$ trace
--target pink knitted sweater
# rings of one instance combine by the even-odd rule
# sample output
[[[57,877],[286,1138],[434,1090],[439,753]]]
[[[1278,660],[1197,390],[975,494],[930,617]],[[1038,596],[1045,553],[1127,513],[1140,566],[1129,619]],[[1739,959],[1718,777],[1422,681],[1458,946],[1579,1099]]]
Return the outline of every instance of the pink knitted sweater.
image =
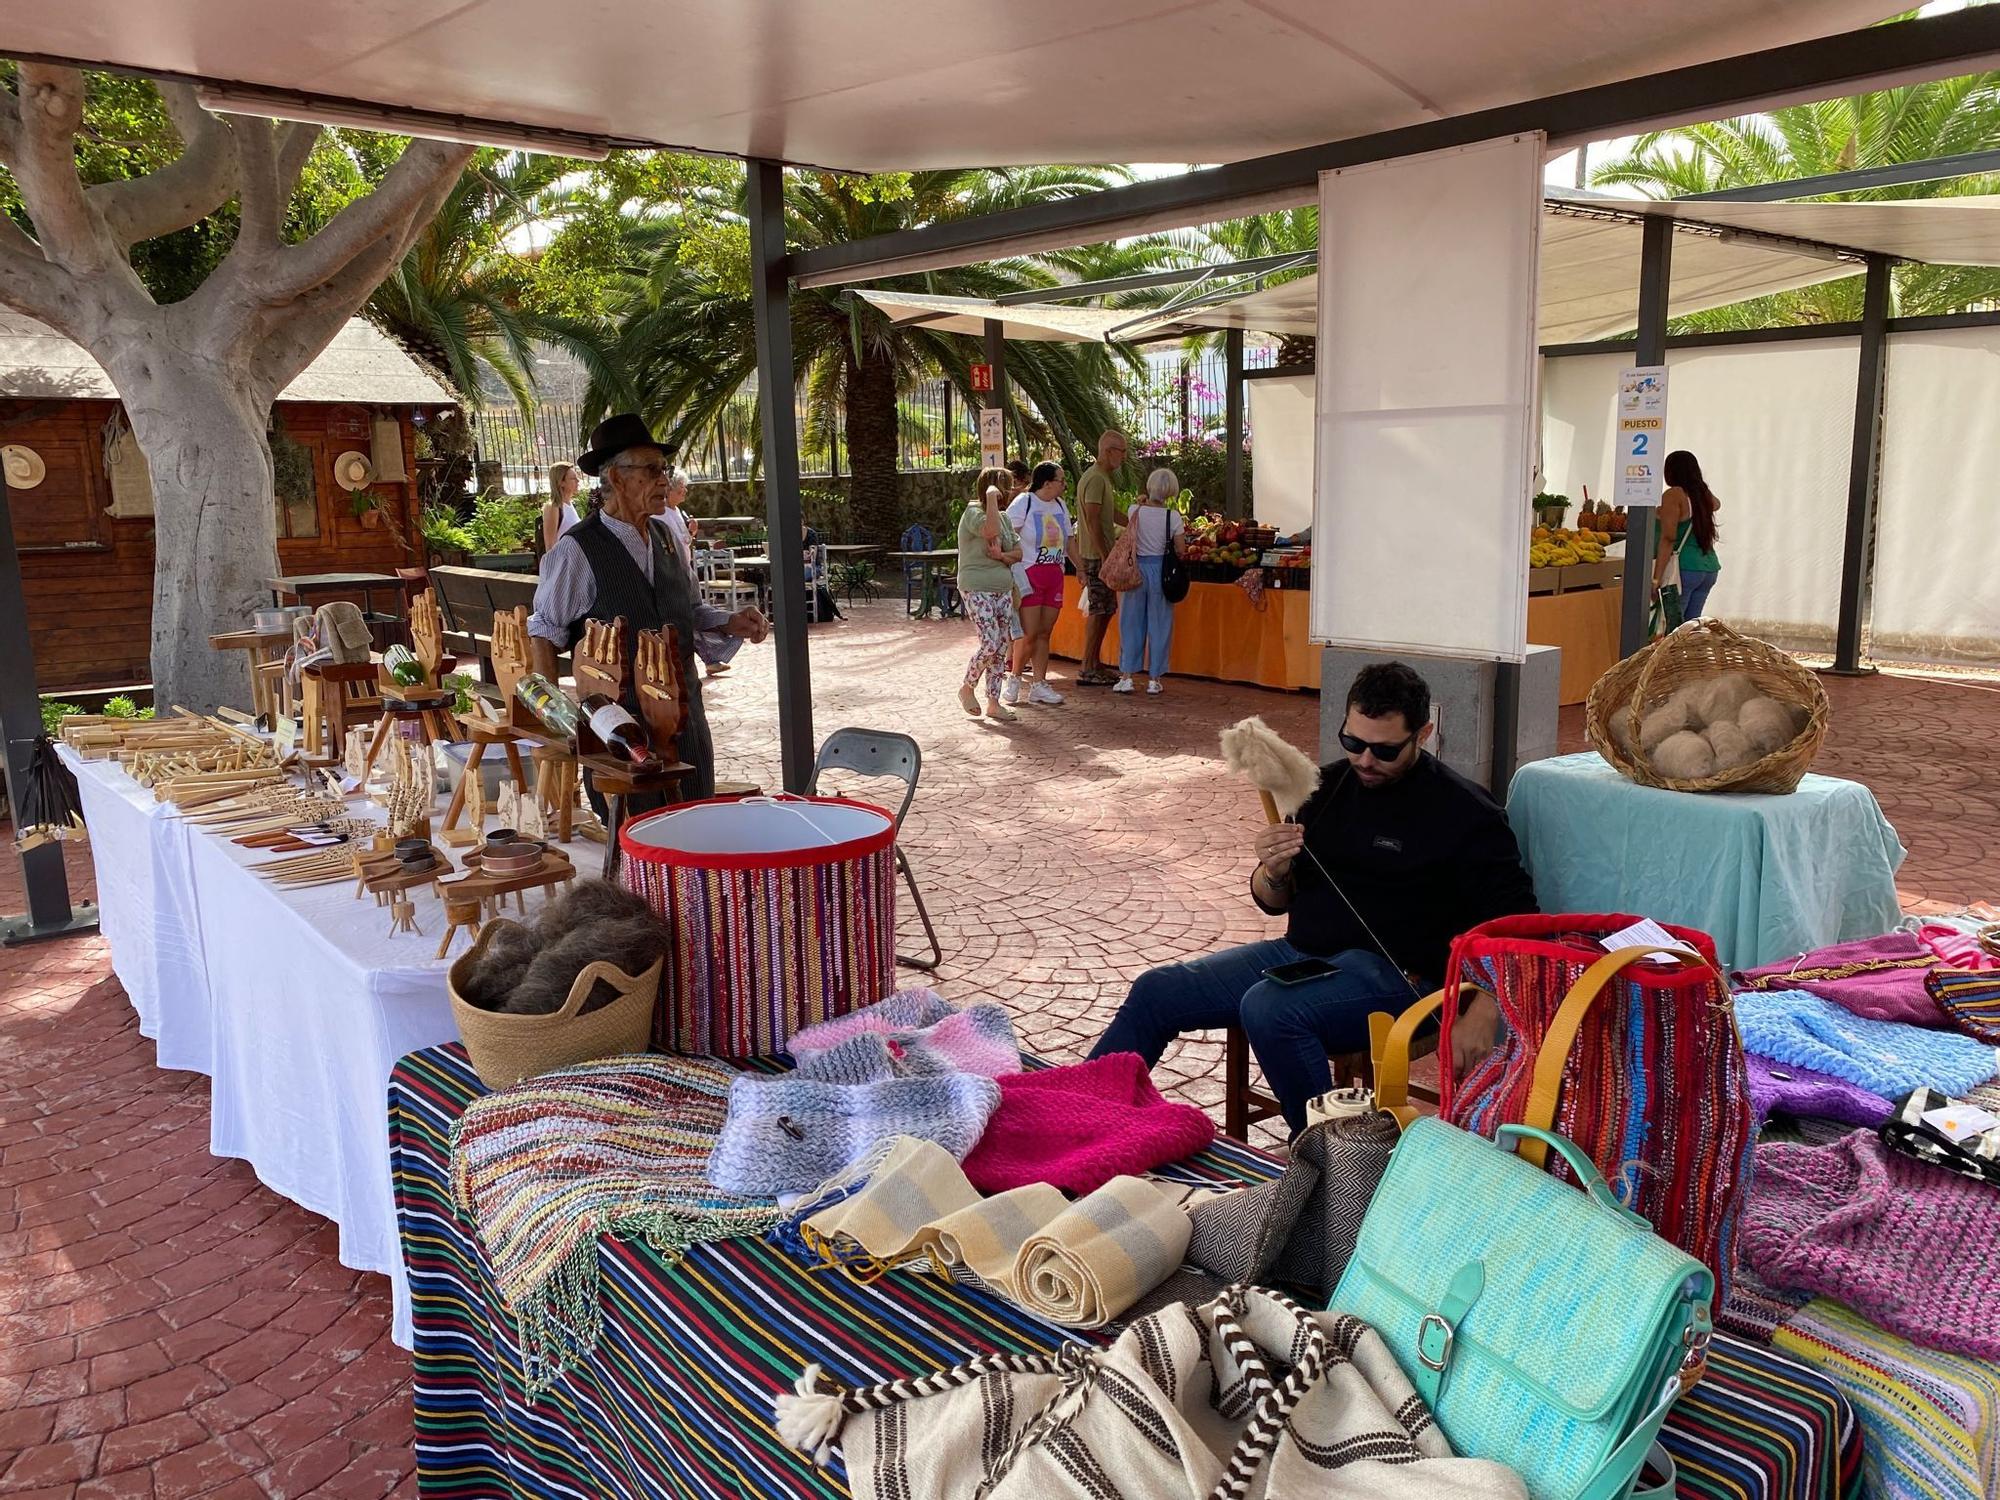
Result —
[[[982,1194],[992,1194],[1043,1181],[1077,1194],[1087,1194],[1119,1175],[1138,1175],[1201,1150],[1213,1140],[1216,1128],[1203,1110],[1163,1099],[1139,1055],[1119,1052],[1073,1065],[1034,1070],[997,1079],[1002,1099],[973,1152],[962,1162],[968,1179]]]
[[[1772,1142],[1756,1147],[1753,1190],[1746,1201],[1740,1231],[1740,1255],[1759,1280],[1773,1287],[1829,1296],[1895,1333],[1927,1347],[1989,1360],[2000,1359],[2000,1190],[1888,1150],[1870,1131],[1856,1131],[1825,1147]]]

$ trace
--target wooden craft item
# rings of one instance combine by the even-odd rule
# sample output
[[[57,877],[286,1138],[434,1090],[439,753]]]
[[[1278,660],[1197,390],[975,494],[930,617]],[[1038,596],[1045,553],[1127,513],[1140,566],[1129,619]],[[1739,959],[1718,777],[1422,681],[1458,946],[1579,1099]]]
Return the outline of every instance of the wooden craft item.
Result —
[[[627,625],[622,616],[609,621],[585,620],[583,635],[572,649],[572,675],[578,700],[598,693],[620,702],[625,698],[630,664],[626,658]]]
[[[519,700],[517,689],[519,680],[533,671],[528,644],[527,605],[518,605],[509,610],[494,612],[488,653],[504,716],[503,726],[536,739],[547,739],[547,732],[532,712]]]
[[[463,809],[471,778],[479,775],[479,768],[488,747],[499,746],[505,755],[516,786],[525,791],[528,783],[514,734],[503,727],[474,715],[460,715],[458,721],[461,736],[472,743],[465,768],[454,791],[443,825],[447,831],[454,828]],[[481,699],[482,710],[489,706]],[[472,825],[478,827],[479,819],[475,818]]]
[[[421,936],[421,929],[415,924],[415,905],[404,898],[392,902],[390,908],[392,916],[390,931],[391,937],[404,931]]]
[[[412,653],[423,670],[425,685],[434,688],[440,686],[445,653],[443,624],[434,589],[424,589],[412,599],[408,614]]]
[[[347,775],[358,783],[364,782],[368,773],[369,735],[366,728],[358,726],[347,729],[343,760]]]
[[[536,796],[541,806],[549,811],[555,826],[544,830],[543,835],[565,844],[571,839],[579,789],[578,765],[575,756],[554,746],[541,746],[533,753],[536,766]]]
[[[503,825],[514,829],[521,838],[543,840],[547,838],[546,819],[538,797],[534,791],[502,786],[497,806],[498,815]]]
[[[677,633],[669,626],[657,631],[641,631],[637,637],[634,677],[639,712],[658,760],[670,765],[679,761],[678,740],[686,718],[686,687],[683,679]]]
[[[439,959],[446,957],[457,934],[463,931],[475,937],[482,919],[483,902],[478,900],[446,898],[444,908],[447,924],[435,955]]]
[[[440,835],[440,840],[453,847],[465,847],[480,842],[487,812],[484,777],[475,762],[469,761],[463,773],[447,812]],[[467,820],[467,827],[461,828],[453,826],[462,811]],[[475,755],[480,747],[473,746]]]
[[[524,893],[529,890],[567,884],[575,878],[575,870],[567,856],[557,849],[546,849],[538,866],[529,871],[507,874],[490,874],[481,868],[476,851],[465,856],[467,873],[454,880],[439,880],[436,887],[447,901],[478,901],[482,906],[499,902],[508,894],[516,895],[518,905],[525,911]]]

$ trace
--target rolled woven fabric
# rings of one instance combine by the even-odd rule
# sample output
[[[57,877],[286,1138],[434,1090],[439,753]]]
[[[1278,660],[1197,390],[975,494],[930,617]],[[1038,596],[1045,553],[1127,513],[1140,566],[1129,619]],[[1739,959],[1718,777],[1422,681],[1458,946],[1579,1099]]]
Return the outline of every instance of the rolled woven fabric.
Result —
[[[1146,1180],[1121,1175],[1072,1205],[1022,1244],[1013,1272],[1013,1296],[1025,1309],[1065,1326],[1095,1329],[1114,1319],[1180,1266],[1192,1228],[1188,1217],[1174,1197]]]

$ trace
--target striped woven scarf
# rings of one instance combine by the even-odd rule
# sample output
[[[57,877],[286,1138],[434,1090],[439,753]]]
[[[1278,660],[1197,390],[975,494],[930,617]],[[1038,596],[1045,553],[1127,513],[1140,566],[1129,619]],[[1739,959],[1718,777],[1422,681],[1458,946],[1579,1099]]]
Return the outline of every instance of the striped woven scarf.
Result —
[[[598,1297],[598,1236],[642,1238],[671,1261],[703,1241],[762,1233],[778,1219],[774,1202],[726,1194],[705,1182],[703,1169],[721,1131],[734,1070],[711,1059],[648,1055],[608,1058],[553,1072],[472,1102],[451,1132],[451,1176],[455,1204],[472,1217],[501,1295],[518,1318],[528,1393],[536,1397],[595,1346],[602,1318]]]
[[[1990,1044],[2000,1045],[2000,971],[1938,967],[1926,974],[1926,988],[1932,997],[1957,1026],[1974,1037]]]

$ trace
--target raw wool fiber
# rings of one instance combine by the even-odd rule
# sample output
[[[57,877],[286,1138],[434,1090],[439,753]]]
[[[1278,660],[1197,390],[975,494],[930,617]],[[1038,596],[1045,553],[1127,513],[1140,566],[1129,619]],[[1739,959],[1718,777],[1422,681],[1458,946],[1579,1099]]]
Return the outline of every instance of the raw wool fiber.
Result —
[[[1738,712],[1738,722],[1757,755],[1767,754],[1788,744],[1797,735],[1797,725],[1790,711],[1776,700],[1760,695],[1745,702]]]
[[[594,1350],[600,1327],[598,1239],[603,1235],[642,1239],[672,1263],[694,1245],[731,1236],[761,1234],[779,1219],[774,1201],[720,1192],[705,1179],[706,1163],[722,1128],[734,1070],[712,1060],[648,1055],[607,1059],[563,1069],[474,1100],[451,1131],[451,1175],[454,1204],[473,1220],[501,1295],[518,1319],[525,1377],[531,1399]]]
[[[1732,769],[1747,764],[1757,756],[1741,726],[1731,721],[1723,720],[1711,722],[1703,734],[1713,755],[1714,769],[1719,771]]]
[[[1767,1142],[1756,1151],[1756,1190],[1745,1209],[1741,1240],[1743,1257],[1760,1278],[1774,1286],[1826,1296],[1926,1347],[1988,1360],[2000,1359],[2000,1213],[1995,1212],[1994,1189],[1893,1152],[1870,1132],[1856,1131],[1825,1147]]]
[[[1004,1007],[993,1003],[975,1005],[961,1011],[927,988],[912,988],[844,1016],[809,1027],[792,1037],[786,1049],[803,1066],[808,1055],[832,1051],[863,1035],[877,1035],[893,1054],[904,1058],[909,1072],[951,1069],[995,1078],[1022,1071],[1020,1051],[1012,1021]]]
[[[1841,1079],[1890,1099],[1926,1084],[1957,1096],[1994,1076],[2000,1062],[1993,1047],[1965,1036],[1854,1015],[1836,1003],[1804,991],[1738,992],[1737,1014],[1746,1050],[1783,1064],[1792,1064]]]
[[[978,1141],[1001,1101],[1000,1086],[991,1079],[958,1072],[901,1077],[878,1070],[873,1077],[851,1074],[831,1083],[802,1074],[738,1076],[730,1086],[727,1118],[708,1163],[710,1181],[738,1194],[763,1195],[810,1191],[854,1166],[896,1136],[913,1136],[938,1143],[955,1159],[963,1159]]]
[[[1745,673],[1731,672],[1689,686],[1689,703],[1703,724],[1713,726],[1720,722],[1735,722],[1743,704],[1760,695],[1755,682]]]
[[[1115,1053],[1077,1064],[1035,1070],[998,1081],[1000,1104],[972,1154],[964,1159],[968,1178],[980,1192],[993,1193],[1040,1180],[1078,1194],[1088,1193],[1117,1176],[1142,1174],[1205,1148],[1215,1137],[1214,1123],[1202,1109],[1164,1099],[1141,1058],[1131,1053]]]
[[[1675,692],[1662,704],[1644,716],[1640,725],[1638,740],[1641,750],[1651,757],[1666,740],[1679,733],[1693,730],[1697,727],[1686,689]]]
[[[1317,789],[1320,772],[1309,757],[1271,730],[1260,717],[1251,716],[1220,732],[1221,753],[1226,766],[1272,797],[1280,819],[1293,817]]]
[[[1680,730],[1670,735],[1653,748],[1651,753],[1654,766],[1663,775],[1679,780],[1696,780],[1712,775],[1717,768],[1715,755],[1710,743],[1701,733],[1690,730]]]
[[[642,899],[602,880],[587,880],[549,902],[532,928],[509,922],[501,922],[478,961],[471,968],[461,993],[467,1001],[482,1008],[510,1014],[551,1014],[564,1006],[577,975],[593,961],[607,960],[628,975],[641,975],[667,952],[667,932]],[[618,992],[600,979],[581,1007],[584,1014],[618,998]]]

